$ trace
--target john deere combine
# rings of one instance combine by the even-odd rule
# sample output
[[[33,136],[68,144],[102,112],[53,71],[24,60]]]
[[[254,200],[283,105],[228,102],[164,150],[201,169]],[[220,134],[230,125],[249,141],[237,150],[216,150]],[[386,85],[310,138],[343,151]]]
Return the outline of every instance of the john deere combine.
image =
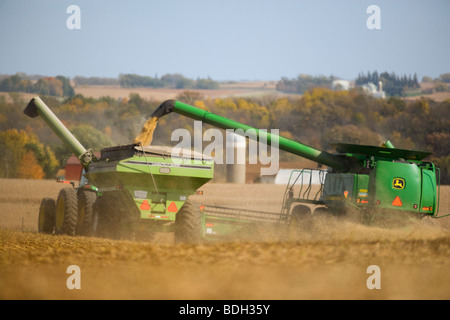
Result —
[[[406,214],[416,217],[437,216],[439,205],[439,170],[432,162],[422,161],[432,153],[395,148],[388,140],[381,147],[340,143],[332,145],[337,152],[333,154],[308,146],[281,136],[277,136],[174,100],[167,100],[151,116],[158,117],[174,112],[222,129],[235,129],[237,134],[246,132],[250,129],[255,133],[248,138],[258,140],[263,136],[269,145],[274,139],[278,140],[279,149],[314,161],[327,166],[328,170],[311,169],[293,170],[286,189],[281,211],[276,222],[288,225],[314,215],[340,216],[351,210],[358,212],[364,222],[371,223],[378,217],[394,217]],[[204,214],[210,220],[211,234],[222,234],[220,228],[213,232],[214,222],[210,219],[219,215],[221,220],[217,225],[229,230],[226,220],[238,216],[247,221],[254,216],[247,210],[230,210],[226,208],[205,207]],[[319,177],[319,184],[314,191],[311,184],[313,175]],[[274,221],[274,214],[265,214],[262,220]]]

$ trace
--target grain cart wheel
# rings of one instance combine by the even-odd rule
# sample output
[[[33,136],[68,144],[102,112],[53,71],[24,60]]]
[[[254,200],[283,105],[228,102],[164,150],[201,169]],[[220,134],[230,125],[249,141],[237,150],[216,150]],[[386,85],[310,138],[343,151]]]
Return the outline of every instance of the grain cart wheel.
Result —
[[[53,233],[55,227],[56,205],[54,199],[49,198],[42,199],[39,211],[38,228],[38,232],[50,234]]]
[[[293,208],[291,212],[290,225],[291,230],[307,231],[311,228],[312,222],[311,210],[308,206],[304,205],[298,205]]]
[[[91,235],[93,232],[92,220],[93,218],[94,204],[97,198],[97,195],[95,191],[91,191],[84,189],[80,189],[78,192],[78,217],[76,229],[76,235]]]
[[[116,239],[120,238],[120,213],[119,209],[120,203],[116,203],[114,196],[106,195],[97,198],[94,204],[93,211],[92,226],[93,234],[98,237],[104,237]]]
[[[75,189],[71,188],[65,188],[60,191],[58,197],[56,207],[55,232],[59,234],[75,235],[75,231],[77,223],[78,209],[77,193]]]
[[[202,215],[199,207],[193,203],[187,200],[179,211],[176,216],[175,227],[175,239],[176,243],[187,243],[192,244],[199,243],[201,239],[202,221]]]

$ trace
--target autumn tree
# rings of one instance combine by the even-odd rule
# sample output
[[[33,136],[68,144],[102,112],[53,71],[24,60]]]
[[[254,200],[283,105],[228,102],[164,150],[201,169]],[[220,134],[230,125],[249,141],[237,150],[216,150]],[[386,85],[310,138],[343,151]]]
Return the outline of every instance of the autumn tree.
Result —
[[[17,167],[17,177],[23,179],[44,179],[44,172],[42,167],[37,162],[34,152],[29,149],[22,157],[20,162]]]
[[[192,105],[197,101],[199,100],[203,100],[205,98],[204,95],[196,91],[191,91],[187,90],[178,94],[175,99],[184,103]]]
[[[92,149],[97,152],[103,148],[111,146],[114,144],[109,136],[101,131],[95,128],[90,125],[85,124],[81,124],[74,127],[70,130],[76,139],[86,148]],[[61,143],[55,148],[55,152],[57,156],[61,160],[68,155],[72,154],[71,150],[65,145]]]
[[[0,177],[7,178],[26,178],[35,179],[50,178],[54,176],[58,168],[58,163],[53,153],[48,146],[44,146],[38,139],[36,135],[27,132],[23,130],[9,129],[4,131],[0,132]]]
[[[290,93],[303,93],[313,88],[318,87],[325,87],[330,88],[332,83],[336,78],[332,76],[328,77],[324,76],[312,76],[304,74],[300,74],[295,78],[291,79],[284,77],[279,81],[277,82],[276,86],[276,90],[278,91]]]

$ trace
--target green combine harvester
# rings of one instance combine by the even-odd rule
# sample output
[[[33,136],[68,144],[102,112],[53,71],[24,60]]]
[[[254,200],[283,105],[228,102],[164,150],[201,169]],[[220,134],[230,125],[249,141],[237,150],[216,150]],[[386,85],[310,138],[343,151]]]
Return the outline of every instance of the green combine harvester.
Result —
[[[341,143],[331,144],[337,152],[333,154],[319,150],[284,137],[271,134],[251,127],[175,100],[167,100],[159,106],[151,116],[161,117],[172,112],[203,122],[222,129],[234,129],[238,135],[250,130],[257,133],[247,137],[251,139],[266,141],[269,145],[276,138],[280,149],[329,167],[325,170],[311,169],[292,170],[282,203],[281,212],[277,214],[269,213],[262,214],[261,221],[276,222],[282,225],[296,225],[307,222],[311,217],[318,216],[339,217],[351,211],[356,211],[364,223],[370,224],[377,220],[404,217],[422,218],[426,216],[437,218],[439,209],[439,170],[433,163],[422,160],[431,154],[430,152],[417,151],[394,148],[391,142],[386,141],[382,147]],[[220,226],[224,229],[209,230],[211,234],[221,235],[232,229],[234,220],[252,222],[258,214],[251,211],[205,206],[204,215],[210,226]],[[319,181],[315,191],[312,183],[315,176]]]
[[[331,154],[283,137],[274,135],[174,100],[166,100],[150,116],[159,118],[173,112],[224,129],[254,130],[257,134],[250,138],[258,140],[263,136],[269,145],[276,138],[280,149],[328,166],[328,170],[312,169],[293,170],[289,180],[280,212],[274,213],[194,204],[189,198],[202,186],[213,178],[214,162],[210,157],[190,151],[182,153],[184,157],[174,157],[171,148],[136,144],[124,145],[102,149],[100,158],[96,158],[92,150],[84,148],[39,97],[34,97],[23,112],[29,117],[40,116],[77,157],[84,168],[79,187],[62,189],[56,201],[49,198],[43,199],[39,214],[39,231],[58,234],[107,236],[118,238],[149,232],[174,232],[176,242],[196,243],[202,239],[218,239],[251,230],[253,225],[267,223],[288,228],[316,215],[340,216],[351,210],[358,211],[365,222],[370,223],[380,214],[395,216],[400,213],[412,214],[417,217],[437,217],[439,205],[439,169],[429,162],[422,161],[431,153],[394,148],[389,141],[382,147],[335,143],[336,154]],[[312,191],[312,177],[315,173],[321,178],[317,191]]]

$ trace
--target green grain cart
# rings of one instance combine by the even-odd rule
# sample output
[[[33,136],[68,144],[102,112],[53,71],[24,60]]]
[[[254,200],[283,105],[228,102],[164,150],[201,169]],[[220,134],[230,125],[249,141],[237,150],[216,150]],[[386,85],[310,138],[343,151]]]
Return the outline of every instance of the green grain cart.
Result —
[[[39,97],[35,97],[29,103],[24,111],[27,116],[34,117],[40,116],[47,124],[78,158],[84,168],[82,184],[76,188],[63,188],[55,201],[49,198],[43,199],[39,214],[39,232],[75,235],[93,235],[120,238],[147,234],[154,231],[163,232],[174,232],[176,240],[182,242],[196,242],[201,238],[203,221],[199,206],[194,205],[188,198],[201,186],[213,178],[214,161],[200,154],[183,152],[183,158],[174,159],[170,148],[135,144],[117,146],[102,149],[100,158],[96,158],[92,150],[86,150],[45,104]],[[86,188],[87,184],[96,188]]]
[[[278,140],[279,149],[314,161],[328,167],[326,170],[316,169],[293,170],[287,186],[280,214],[266,213],[262,215],[261,221],[274,222],[290,225],[317,215],[340,216],[351,210],[357,212],[364,222],[372,223],[379,217],[394,218],[398,216],[437,217],[439,208],[439,170],[433,163],[422,160],[432,153],[395,148],[388,140],[381,147],[339,143],[332,145],[337,152],[333,154],[328,153],[286,138],[268,133],[175,100],[168,100],[161,104],[151,116],[159,117],[174,112],[222,129],[235,129],[237,134],[250,130],[257,133],[248,138],[258,140],[263,136],[269,145],[274,138]],[[251,222],[257,214],[249,210],[239,210],[206,206],[203,211],[208,226],[206,236],[220,236],[235,228],[236,220]],[[319,184],[314,188],[311,183],[313,175],[319,177]]]

